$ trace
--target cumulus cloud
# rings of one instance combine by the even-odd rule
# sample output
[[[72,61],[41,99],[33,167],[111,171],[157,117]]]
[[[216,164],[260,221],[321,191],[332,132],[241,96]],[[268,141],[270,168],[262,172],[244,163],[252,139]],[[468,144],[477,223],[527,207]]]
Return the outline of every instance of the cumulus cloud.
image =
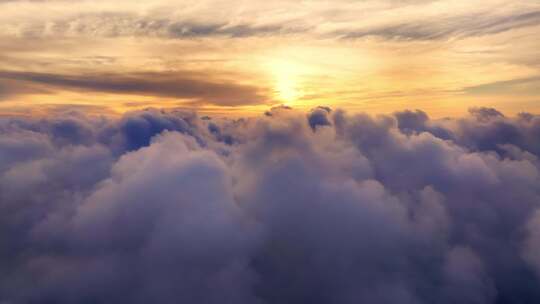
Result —
[[[281,303],[527,303],[540,300],[539,241],[538,209],[540,200],[539,117],[527,113],[507,118],[494,109],[472,109],[469,118],[433,120],[422,111],[407,111],[375,117],[318,107],[306,114],[286,107],[279,107],[258,118],[238,119],[200,117],[190,112],[152,109],[128,113],[119,119],[89,116],[73,111],[42,119],[0,119],[0,262],[0,302],[13,303],[53,302],[58,303],[108,302]]]

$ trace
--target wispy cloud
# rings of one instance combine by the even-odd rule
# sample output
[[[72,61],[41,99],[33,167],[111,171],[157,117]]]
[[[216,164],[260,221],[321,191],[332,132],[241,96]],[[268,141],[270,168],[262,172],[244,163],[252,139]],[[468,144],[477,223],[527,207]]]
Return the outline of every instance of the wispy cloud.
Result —
[[[536,76],[534,77],[515,79],[505,81],[501,81],[468,87],[463,90],[467,93],[480,95],[485,94],[491,95],[502,94],[527,95],[536,96],[540,94],[540,76]]]
[[[355,29],[342,29],[333,33],[347,39],[355,39],[373,36],[383,39],[402,40],[426,40],[457,39],[495,34],[524,27],[540,25],[540,11],[533,11],[531,12],[519,12],[500,16],[489,13],[476,14],[459,16],[452,16],[429,18],[421,20],[414,20],[406,22],[394,24],[389,24],[380,26]]]
[[[129,75],[111,74],[68,75],[60,74],[40,73],[11,71],[0,71],[0,79],[18,81],[66,90],[85,91],[99,93],[134,94],[161,97],[167,97],[183,99],[195,99],[202,103],[216,104],[225,106],[266,103],[266,99],[261,88],[229,82],[220,82],[201,79],[201,75],[197,77],[189,77],[189,73],[134,73]],[[22,90],[15,91],[11,93],[26,93]],[[19,87],[24,87],[24,84],[18,84]]]

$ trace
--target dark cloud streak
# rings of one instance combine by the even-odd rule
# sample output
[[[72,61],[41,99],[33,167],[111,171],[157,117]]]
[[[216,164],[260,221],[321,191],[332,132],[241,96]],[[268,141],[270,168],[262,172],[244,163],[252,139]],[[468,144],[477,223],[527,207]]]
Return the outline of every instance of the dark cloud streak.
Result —
[[[207,80],[189,76],[189,72],[183,73],[138,73],[126,75],[114,74],[103,74],[69,75],[46,73],[7,71],[0,71],[0,79],[24,82],[17,87],[24,87],[24,83],[36,84],[65,90],[94,92],[99,93],[107,93],[141,95],[185,99],[193,99],[205,103],[229,106],[251,104],[260,104],[266,102],[260,88],[228,82]]]
[[[531,26],[536,26],[540,25],[540,11],[534,11],[530,12],[520,12],[508,15],[496,16],[487,13],[471,15],[445,17],[440,19],[411,21],[406,23],[354,30],[352,29],[338,30],[334,34],[345,39],[355,39],[373,36],[383,38],[381,39],[420,41],[451,39],[458,39],[496,34],[515,29]]]

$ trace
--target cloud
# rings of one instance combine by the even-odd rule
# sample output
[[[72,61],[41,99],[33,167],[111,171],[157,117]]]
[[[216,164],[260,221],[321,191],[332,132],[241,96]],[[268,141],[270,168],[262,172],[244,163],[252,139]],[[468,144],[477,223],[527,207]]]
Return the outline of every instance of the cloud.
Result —
[[[523,252],[523,256],[538,273],[540,273],[540,257],[539,253],[540,247],[540,212],[536,211],[527,224],[526,228],[528,233],[528,237],[524,245]]]
[[[364,1],[360,2],[338,1],[332,5],[317,1],[307,6],[291,2],[259,3],[254,7],[231,3],[224,5],[218,1],[204,1],[198,6],[184,9],[182,2],[175,6],[159,1],[142,6],[110,6],[99,2],[92,6],[83,6],[79,9],[68,8],[62,13],[57,12],[58,1],[4,1],[12,9],[22,2],[33,11],[42,10],[54,12],[46,16],[26,16],[23,23],[16,13],[6,14],[10,21],[3,33],[9,36],[33,38],[40,37],[143,37],[169,39],[242,38],[302,34],[310,36],[355,39],[369,37],[377,37],[390,40],[415,40],[424,41],[466,38],[497,34],[512,30],[540,25],[540,12],[537,5],[530,3],[521,3],[513,7],[506,6],[504,2],[494,2],[488,7],[477,7],[481,2],[473,2],[465,9],[460,5],[451,6],[435,1],[389,1]],[[355,20],[358,15],[365,16],[360,20]],[[393,14],[407,21],[396,19]],[[68,0],[67,6],[73,5]]]
[[[201,79],[200,75],[194,75],[190,77],[189,73],[137,73],[126,76],[122,75],[109,74],[72,75],[11,71],[0,71],[0,78],[15,82],[16,81],[52,88],[75,91],[86,91],[98,93],[108,92],[107,93],[140,95],[197,100],[203,103],[215,104],[228,106],[265,103],[265,98],[261,89],[245,85],[222,81],[216,81]],[[23,87],[22,83],[17,86]]]
[[[540,25],[540,11],[534,11],[526,11],[508,12],[505,14],[495,15],[491,12],[485,12],[470,14],[432,17],[434,19],[426,18],[418,20],[410,20],[409,22],[393,24],[389,23],[381,26],[374,26],[363,28],[357,30],[351,29],[342,29],[333,33],[346,39],[355,39],[373,36],[385,39],[398,40],[423,41],[453,39],[461,39],[471,37],[476,37],[496,34],[525,27],[536,26]]]
[[[36,88],[35,86],[27,85],[22,84],[16,81],[3,79],[0,83],[0,100],[6,100],[19,95],[41,94],[45,94],[50,93],[46,89],[40,88]]]
[[[35,37],[61,36],[66,37],[84,36],[97,37],[151,37],[167,39],[191,39],[215,37],[230,38],[240,38],[283,35],[306,32],[309,28],[287,22],[279,23],[269,23],[263,24],[252,21],[239,22],[232,19],[220,19],[216,21],[210,21],[192,16],[175,17],[163,12],[163,14],[142,16],[129,10],[117,10],[106,12],[94,12],[90,10],[84,13],[69,15],[62,18],[52,18],[46,21],[38,20],[31,23],[12,23],[19,36],[30,38]]]
[[[467,93],[477,95],[488,95],[505,94],[528,95],[533,96],[537,95],[540,91],[538,88],[540,83],[540,77],[528,77],[530,78],[525,78],[502,81],[484,84],[465,88],[464,91]]]
[[[230,37],[234,38],[258,36],[271,35],[278,35],[302,32],[306,31],[306,29],[300,28],[288,27],[285,25],[276,24],[264,25],[240,24],[228,24],[224,23],[218,24],[201,24],[181,22],[170,23],[167,27],[166,34],[169,38],[192,38],[218,36]]]
[[[522,303],[540,300],[538,260],[538,215],[540,196],[540,168],[538,143],[539,117],[529,113],[507,118],[494,109],[480,108],[471,110],[471,116],[459,119],[432,120],[423,111],[407,111],[375,117],[319,107],[307,114],[279,106],[261,117],[242,119],[200,117],[190,112],[152,109],[128,113],[120,118],[95,117],[72,111],[42,119],[0,118],[0,268],[0,302],[15,303],[51,302],[62,303],[105,302],[302,303],[462,303]]]
[[[540,134],[540,121],[537,116],[527,113],[522,113],[516,118],[510,118],[506,117],[496,109],[482,107],[484,108],[471,108],[469,111],[472,117],[461,119],[450,119],[435,121],[426,119],[427,115],[420,111],[415,112],[408,111],[395,113],[398,123],[400,131],[407,133],[416,133],[427,132],[442,139],[451,140],[460,146],[475,151],[495,151],[506,157],[508,145],[514,146],[520,150],[537,155],[540,153],[540,147],[537,139]]]
[[[308,116],[308,122],[311,128],[314,129],[318,126],[326,126],[330,125],[330,122],[328,118],[328,114],[332,111],[329,107],[317,107],[311,111]]]

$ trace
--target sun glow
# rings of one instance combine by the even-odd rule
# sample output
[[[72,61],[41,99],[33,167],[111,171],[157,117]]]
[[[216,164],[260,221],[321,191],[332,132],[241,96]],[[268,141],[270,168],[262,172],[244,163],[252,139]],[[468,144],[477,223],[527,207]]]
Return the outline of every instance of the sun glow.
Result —
[[[290,103],[295,101],[299,96],[299,92],[297,86],[296,81],[290,77],[286,76],[282,76],[277,79],[277,82],[275,88],[278,98],[284,102]]]
[[[271,60],[266,64],[266,68],[269,70],[274,82],[274,97],[281,102],[288,105],[293,105],[297,104],[299,99],[303,96],[302,83],[302,75],[305,74],[305,67],[298,63],[284,60]]]

